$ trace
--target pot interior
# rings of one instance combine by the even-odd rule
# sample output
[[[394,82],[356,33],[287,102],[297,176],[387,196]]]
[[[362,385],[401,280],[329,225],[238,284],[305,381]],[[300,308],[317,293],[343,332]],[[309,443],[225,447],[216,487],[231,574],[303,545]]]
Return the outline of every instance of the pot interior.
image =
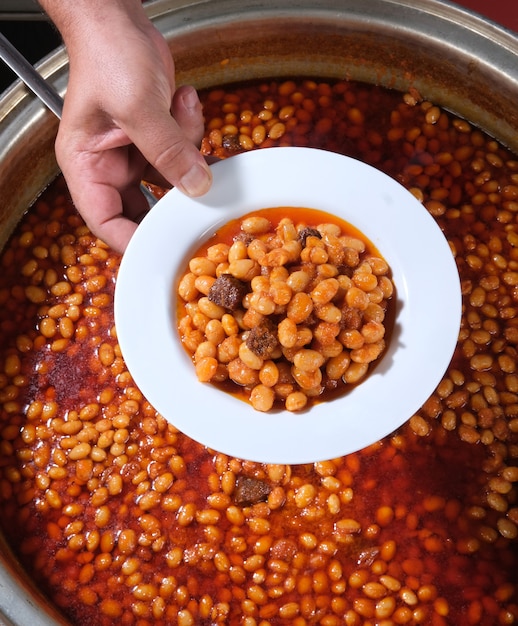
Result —
[[[518,152],[518,42],[511,34],[491,26],[470,13],[438,1],[398,2],[387,0],[370,0],[367,14],[363,0],[327,1],[317,7],[310,1],[264,3],[224,0],[191,3],[157,0],[148,4],[149,14],[169,41],[176,65],[178,83],[189,83],[201,88],[261,78],[301,76],[358,80],[403,91],[415,88],[427,99],[450,110],[474,123],[514,151]],[[3,95],[0,105],[0,194],[3,200],[0,209],[0,249],[4,245],[22,215],[59,172],[52,151],[58,122],[20,85],[16,85]],[[5,623],[27,624],[35,620],[50,625],[62,621],[52,607],[40,610],[44,603],[13,559],[7,546],[2,545],[4,561],[0,576],[13,592],[8,601],[0,605]],[[67,75],[66,53],[61,48],[41,64],[41,70],[62,94],[65,90]]]

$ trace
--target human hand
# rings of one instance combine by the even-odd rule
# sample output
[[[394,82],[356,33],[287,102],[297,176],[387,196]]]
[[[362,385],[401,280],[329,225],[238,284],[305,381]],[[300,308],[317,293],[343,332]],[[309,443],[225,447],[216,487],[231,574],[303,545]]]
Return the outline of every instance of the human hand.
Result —
[[[199,196],[208,191],[211,183],[210,170],[196,146],[200,143],[204,131],[201,105],[195,90],[187,85],[175,90],[174,63],[167,43],[146,17],[139,2],[127,0],[123,11],[104,0],[100,3],[88,0],[90,4],[81,11],[83,3],[79,0],[75,6],[81,15],[69,15],[62,32],[70,58],[70,75],[61,122],[56,142],[56,155],[76,207],[93,233],[119,252],[123,252],[137,227],[137,222],[149,208],[140,188],[141,180],[175,186],[188,195]]]

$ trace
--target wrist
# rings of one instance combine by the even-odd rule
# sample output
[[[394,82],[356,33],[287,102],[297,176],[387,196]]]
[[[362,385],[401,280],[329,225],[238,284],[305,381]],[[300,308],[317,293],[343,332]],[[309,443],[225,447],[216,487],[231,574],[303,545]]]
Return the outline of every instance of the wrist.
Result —
[[[119,29],[123,32],[127,27],[144,28],[150,24],[140,0],[39,0],[40,5],[50,18],[60,33],[66,46],[69,51],[77,46],[81,47],[83,41],[95,38],[95,34],[107,30],[111,33],[111,37],[115,37]]]

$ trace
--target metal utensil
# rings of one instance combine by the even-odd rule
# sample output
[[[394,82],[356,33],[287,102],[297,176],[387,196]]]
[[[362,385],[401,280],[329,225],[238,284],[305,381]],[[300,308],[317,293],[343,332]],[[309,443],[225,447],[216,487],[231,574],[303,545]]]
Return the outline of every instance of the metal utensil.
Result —
[[[63,104],[63,100],[54,88],[48,84],[32,65],[13,45],[1,32],[0,34],[0,57],[35,94],[58,118],[61,118]]]
[[[0,57],[38,98],[61,120],[63,105],[63,99],[59,94],[41,75],[34,67],[4,35],[0,32]],[[139,187],[147,200],[150,208],[157,202],[156,198],[143,183]]]

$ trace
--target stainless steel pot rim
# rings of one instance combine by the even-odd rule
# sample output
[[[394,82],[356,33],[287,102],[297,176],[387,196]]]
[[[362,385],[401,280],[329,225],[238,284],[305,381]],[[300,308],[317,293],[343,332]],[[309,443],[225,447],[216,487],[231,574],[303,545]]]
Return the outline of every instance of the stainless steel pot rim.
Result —
[[[369,0],[367,12],[365,0],[329,0],[316,6],[313,0],[279,0],[274,3],[270,0],[195,0],[188,2],[181,0],[151,0],[145,4],[147,15],[160,27],[165,19],[170,19],[171,13],[179,14],[175,21],[175,32],[179,34],[205,26],[214,27],[236,19],[247,21],[259,19],[278,19],[296,12],[298,18],[311,17],[339,18],[351,20],[373,30],[380,27],[386,30],[392,29],[399,33],[407,33],[415,38],[435,42],[439,46],[446,45],[464,55],[468,55],[518,86],[518,34],[468,9],[447,0]],[[64,96],[68,77],[68,57],[64,46],[60,46],[40,61],[36,66],[39,72]],[[17,79],[0,97],[0,123],[13,108],[26,98],[34,99],[33,94]],[[401,24],[401,15],[406,19]]]

